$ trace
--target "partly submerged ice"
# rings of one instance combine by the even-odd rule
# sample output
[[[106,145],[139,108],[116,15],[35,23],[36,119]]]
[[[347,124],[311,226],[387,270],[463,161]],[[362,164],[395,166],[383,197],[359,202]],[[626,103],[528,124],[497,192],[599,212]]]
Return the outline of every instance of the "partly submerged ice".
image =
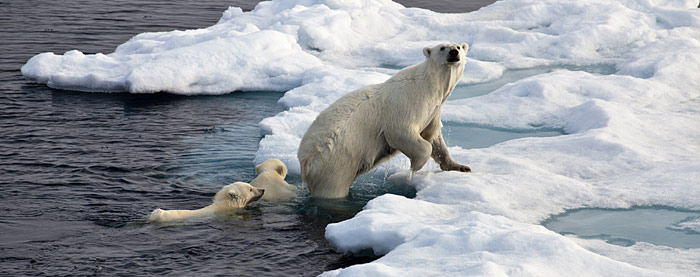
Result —
[[[700,11],[695,0],[550,0],[544,1],[504,0],[468,14],[441,14],[422,9],[406,8],[388,0],[337,1],[333,0],[263,1],[250,13],[234,7],[227,10],[217,24],[206,29],[140,34],[117,48],[114,53],[87,55],[75,50],[59,55],[47,52],[33,57],[21,70],[26,77],[53,87],[88,91],[167,92],[185,94],[218,94],[241,90],[270,90],[287,91],[280,101],[288,110],[259,123],[263,137],[255,160],[277,157],[287,163],[292,174],[300,173],[295,153],[302,135],[320,111],[347,92],[362,86],[383,81],[399,68],[422,61],[421,48],[445,41],[470,43],[466,71],[456,95],[444,105],[443,120],[446,126],[481,126],[496,130],[516,130],[520,132],[557,131],[563,135],[511,140],[484,148],[450,147],[453,158],[472,167],[475,173],[439,172],[434,162],[408,179],[406,158],[400,157],[383,165],[392,182],[412,185],[418,191],[414,199],[393,195],[378,196],[353,218],[327,227],[326,236],[341,252],[385,255],[376,261],[326,273],[330,275],[536,275],[559,276],[582,275],[660,276],[700,272],[700,250],[640,243],[627,247],[562,235],[542,227],[539,222],[566,210],[586,207],[607,208],[659,205],[694,211],[700,210],[700,51]],[[688,221],[677,228],[697,228],[697,221]],[[606,70],[588,70],[604,64]]]

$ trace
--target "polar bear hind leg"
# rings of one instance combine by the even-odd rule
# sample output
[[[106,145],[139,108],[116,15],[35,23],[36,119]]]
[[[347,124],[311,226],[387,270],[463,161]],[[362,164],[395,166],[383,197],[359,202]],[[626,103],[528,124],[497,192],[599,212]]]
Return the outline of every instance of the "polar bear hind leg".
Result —
[[[317,156],[316,159],[312,159],[306,160],[306,164],[302,164],[302,180],[307,186],[312,196],[320,198],[341,198],[346,197],[357,173],[353,171],[353,166],[349,165],[337,166],[331,166],[321,161]],[[334,168],[333,172],[329,172],[333,168]]]

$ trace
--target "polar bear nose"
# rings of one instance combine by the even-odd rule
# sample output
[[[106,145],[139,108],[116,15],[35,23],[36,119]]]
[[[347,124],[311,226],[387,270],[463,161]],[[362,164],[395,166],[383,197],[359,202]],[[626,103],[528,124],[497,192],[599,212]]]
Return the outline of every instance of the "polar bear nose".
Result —
[[[449,51],[449,55],[452,56],[457,56],[459,52],[457,51],[459,50],[453,49]]]

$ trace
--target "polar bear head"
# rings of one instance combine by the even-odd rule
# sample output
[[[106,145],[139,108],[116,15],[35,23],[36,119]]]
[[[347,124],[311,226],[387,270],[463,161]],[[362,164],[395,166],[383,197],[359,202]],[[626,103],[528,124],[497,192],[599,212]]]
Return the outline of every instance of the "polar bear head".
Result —
[[[286,166],[281,160],[272,158],[274,159],[269,159],[260,164],[256,166],[256,171],[258,175],[259,175],[264,172],[275,172],[280,175],[283,180],[286,176],[287,172],[287,168]]]
[[[214,203],[226,203],[228,207],[237,208],[242,208],[246,206],[250,203],[254,201],[258,200],[262,197],[264,193],[264,189],[261,189],[254,187],[247,183],[241,182],[237,182],[224,186],[214,197]]]
[[[426,46],[423,50],[423,52],[427,60],[434,64],[441,65],[457,65],[464,64],[466,59],[466,54],[469,48],[466,43],[459,44],[451,43],[443,43],[431,48]]]

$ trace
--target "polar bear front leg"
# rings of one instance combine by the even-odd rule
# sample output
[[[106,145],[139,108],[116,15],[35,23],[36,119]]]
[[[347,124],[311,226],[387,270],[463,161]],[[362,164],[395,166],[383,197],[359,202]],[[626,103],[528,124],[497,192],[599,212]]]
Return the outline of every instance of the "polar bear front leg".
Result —
[[[438,136],[432,140],[432,151],[431,155],[434,160],[440,165],[441,170],[445,171],[449,171],[472,172],[469,166],[459,164],[453,159],[447,150],[447,147],[442,136],[441,132],[439,130]]]
[[[388,133],[385,133],[385,138],[390,147],[397,149],[409,157],[411,164],[411,171],[417,171],[422,168],[431,156],[432,148],[431,144],[426,140],[420,136],[418,132],[414,131],[407,127],[406,129]]]
[[[428,141],[430,141],[432,149],[431,156],[440,166],[441,170],[446,171],[452,171],[471,172],[471,170],[468,166],[462,165],[453,160],[448,151],[441,132],[442,126],[439,110],[436,116],[431,121],[429,125],[422,131],[421,136]]]

